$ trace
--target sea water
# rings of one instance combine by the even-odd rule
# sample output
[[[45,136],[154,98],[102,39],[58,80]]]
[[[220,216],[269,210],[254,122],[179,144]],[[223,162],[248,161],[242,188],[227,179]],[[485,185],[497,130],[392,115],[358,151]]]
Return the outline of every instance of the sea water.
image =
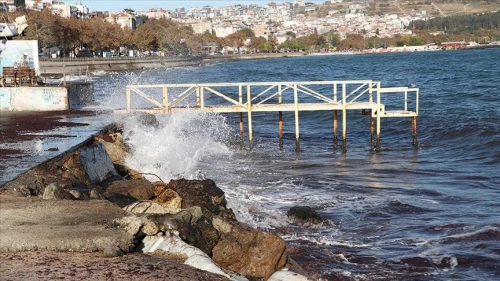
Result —
[[[252,149],[238,141],[239,115],[188,114],[157,117],[161,125],[158,129],[134,128],[141,133],[130,139],[137,152],[128,163],[137,169],[157,173],[162,177],[211,178],[226,192],[229,204],[239,219],[256,227],[278,232],[287,240],[292,256],[319,278],[326,280],[495,280],[500,278],[500,179],[500,85],[500,49],[490,50],[317,57],[305,57],[220,63],[198,68],[156,70],[116,77],[104,81],[103,100],[115,100],[112,104],[124,104],[123,84],[193,83],[276,81],[380,80],[383,86],[415,86],[420,88],[420,115],[418,119],[419,149],[412,148],[410,119],[382,120],[382,149],[378,154],[369,146],[369,124],[365,116],[349,114],[347,154],[333,149],[332,112],[301,112],[301,152],[295,152],[293,115],[284,113],[285,135],[284,146],[280,149],[277,131],[277,114],[262,113],[253,115],[254,140]],[[332,223],[316,226],[293,226],[285,214],[294,205],[306,205],[315,209]]]
[[[135,154],[126,162],[140,172],[153,174],[165,180],[182,177],[191,179],[210,178],[226,193],[229,205],[240,220],[256,227],[276,232],[286,239],[290,254],[317,279],[330,280],[500,280],[500,274],[500,140],[500,49],[486,50],[425,52],[342,56],[322,56],[226,62],[195,68],[179,68],[100,76],[95,80],[96,98],[99,102],[98,109],[124,108],[125,104],[125,85],[132,84],[195,83],[277,81],[373,80],[382,82],[383,86],[415,86],[420,88],[420,114],[418,118],[418,149],[412,147],[410,119],[382,119],[382,149],[377,153],[370,147],[369,120],[359,113],[349,112],[347,153],[333,149],[332,112],[305,112],[300,114],[301,151],[295,153],[294,118],[292,114],[284,114],[284,145],[279,147],[277,113],[256,113],[253,117],[253,147],[239,140],[239,114],[226,115],[191,113],[157,116],[158,127],[142,125],[134,116],[127,117],[104,115],[107,120],[125,121],[125,137]],[[330,222],[320,225],[296,226],[285,216],[288,209],[296,205],[311,206]]]

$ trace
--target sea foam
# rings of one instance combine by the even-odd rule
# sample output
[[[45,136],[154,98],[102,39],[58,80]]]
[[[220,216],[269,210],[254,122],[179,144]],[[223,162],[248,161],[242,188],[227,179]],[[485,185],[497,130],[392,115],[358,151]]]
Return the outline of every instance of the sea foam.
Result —
[[[180,113],[169,115],[156,115],[158,126],[154,127],[143,124],[136,118],[132,117],[128,118],[124,124],[124,137],[132,152],[132,156],[126,159],[126,164],[132,168],[142,173],[154,174],[160,177],[164,181],[168,182],[172,179],[180,178],[191,179],[200,179],[205,177],[199,169],[200,161],[209,156],[222,157],[227,157],[231,155],[231,151],[224,141],[228,139],[231,133],[224,117],[216,114],[196,113]],[[151,178],[152,181],[158,178]]]

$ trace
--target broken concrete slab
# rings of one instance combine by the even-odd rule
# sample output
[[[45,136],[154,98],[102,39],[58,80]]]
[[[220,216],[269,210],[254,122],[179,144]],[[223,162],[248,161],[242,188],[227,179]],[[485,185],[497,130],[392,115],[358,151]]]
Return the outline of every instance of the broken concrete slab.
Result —
[[[134,236],[125,230],[113,225],[113,221],[129,215],[117,206],[107,201],[96,200],[84,201],[60,200],[45,200],[36,197],[26,198],[0,196],[0,252],[39,251],[45,250],[50,251],[104,251],[107,247],[115,246],[128,253],[135,245]]]

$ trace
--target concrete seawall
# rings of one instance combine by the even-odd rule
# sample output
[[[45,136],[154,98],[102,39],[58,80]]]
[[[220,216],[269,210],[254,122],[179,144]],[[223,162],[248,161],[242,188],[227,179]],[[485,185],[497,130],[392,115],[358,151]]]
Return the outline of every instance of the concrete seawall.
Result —
[[[123,58],[85,58],[73,59],[69,58],[51,59],[44,59],[40,61],[40,75],[46,77],[61,77],[63,74],[82,75],[90,74],[95,71],[131,71],[147,69],[193,66],[198,66],[204,63],[208,63],[239,60],[279,58],[303,56],[305,53],[262,53],[260,54],[217,55],[210,56],[176,57],[167,57]]]
[[[189,66],[196,66],[201,63],[201,59],[196,57],[186,58],[156,57],[150,57],[146,58],[99,58],[77,59],[64,58],[58,59],[49,59],[40,61],[40,75],[47,77],[61,77],[63,74],[82,75],[90,74],[96,71],[130,71],[157,68],[163,68]]]
[[[9,87],[7,88],[0,88],[0,112],[15,111],[47,111],[68,110],[69,108],[67,88],[61,87]]]

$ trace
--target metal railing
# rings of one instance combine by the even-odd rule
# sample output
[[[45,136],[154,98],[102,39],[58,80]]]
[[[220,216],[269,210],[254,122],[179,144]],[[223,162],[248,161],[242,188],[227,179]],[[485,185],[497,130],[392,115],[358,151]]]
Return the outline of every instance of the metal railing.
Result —
[[[330,110],[334,112],[334,127],[335,141],[337,137],[337,111],[342,110],[342,134],[344,151],[346,146],[347,116],[347,110],[369,110],[371,123],[372,145],[374,141],[374,119],[376,119],[377,145],[377,151],[380,147],[381,117],[413,117],[412,125],[414,140],[416,146],[416,119],[418,115],[419,89],[406,87],[381,87],[381,83],[370,80],[351,80],[347,81],[319,81],[297,82],[253,82],[219,83],[175,84],[147,85],[130,85],[126,87],[126,110],[121,112],[129,113],[135,110],[153,113],[170,113],[182,111],[195,111],[229,113],[240,113],[240,132],[243,136],[243,113],[248,114],[248,137],[251,144],[252,138],[252,112],[279,112],[280,126],[280,139],[282,135],[282,111],[294,111],[297,147],[299,150],[299,111],[309,111]],[[147,103],[132,107],[132,94],[142,97]],[[402,102],[390,97],[398,93],[405,98]]]
[[[284,110],[289,110],[286,105],[297,104],[306,104],[310,107],[317,106],[316,110],[338,109],[355,105],[360,102],[365,103],[374,103],[373,93],[377,93],[377,83],[370,80],[355,80],[351,81],[323,81],[301,82],[257,82],[223,83],[173,84],[149,85],[127,85],[127,112],[132,111],[132,92],[147,100],[160,111],[167,112],[173,111],[178,107],[196,109],[217,112],[245,112],[252,108],[256,111],[273,111],[272,105],[277,106],[275,111]],[[161,95],[157,94],[161,91]]]

